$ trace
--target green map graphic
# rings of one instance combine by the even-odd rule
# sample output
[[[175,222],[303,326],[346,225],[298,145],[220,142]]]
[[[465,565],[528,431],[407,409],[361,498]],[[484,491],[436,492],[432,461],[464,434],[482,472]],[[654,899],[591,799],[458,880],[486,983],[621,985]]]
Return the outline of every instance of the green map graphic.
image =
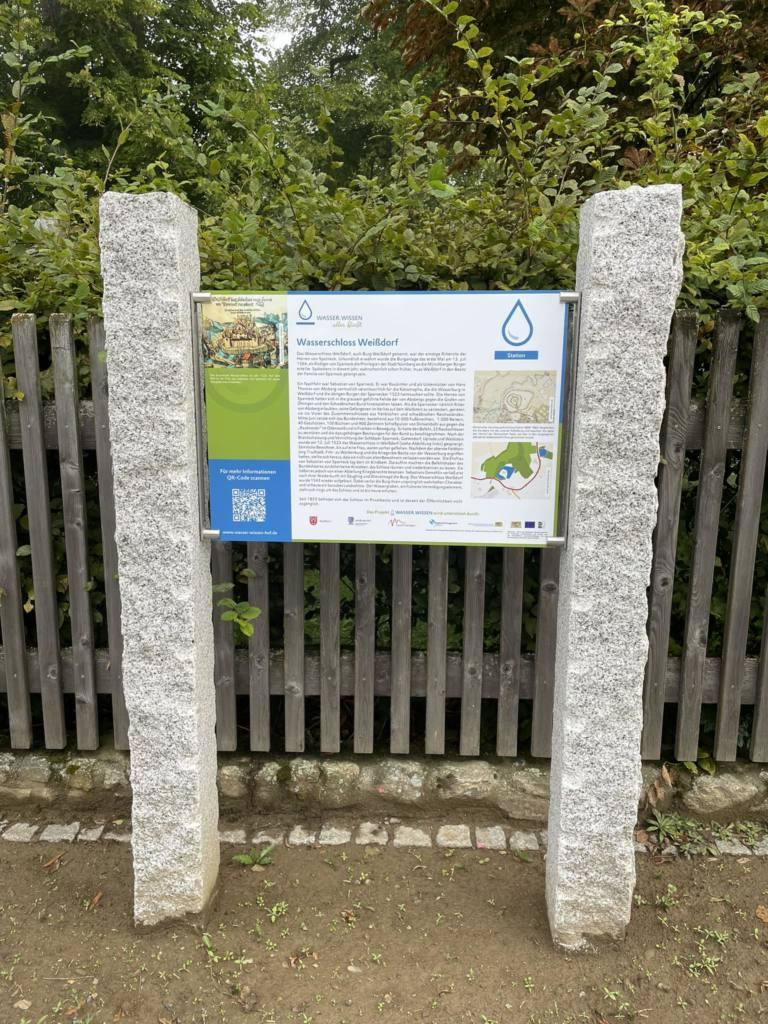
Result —
[[[481,465],[482,472],[489,478],[495,478],[503,467],[509,465],[513,467],[523,479],[527,479],[532,475],[533,471],[531,460],[537,453],[537,444],[524,441],[508,442],[504,450],[497,454],[486,459]]]

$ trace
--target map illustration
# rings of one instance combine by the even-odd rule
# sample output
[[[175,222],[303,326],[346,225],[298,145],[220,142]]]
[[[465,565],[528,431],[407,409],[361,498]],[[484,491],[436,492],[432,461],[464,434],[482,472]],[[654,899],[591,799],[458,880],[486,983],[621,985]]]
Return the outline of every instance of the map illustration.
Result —
[[[474,375],[473,419],[475,423],[553,423],[555,416],[556,372],[549,371],[477,371]]]
[[[530,441],[490,442],[473,443],[471,492],[473,498],[548,498],[554,486],[553,469],[554,464],[552,447],[543,442]]]

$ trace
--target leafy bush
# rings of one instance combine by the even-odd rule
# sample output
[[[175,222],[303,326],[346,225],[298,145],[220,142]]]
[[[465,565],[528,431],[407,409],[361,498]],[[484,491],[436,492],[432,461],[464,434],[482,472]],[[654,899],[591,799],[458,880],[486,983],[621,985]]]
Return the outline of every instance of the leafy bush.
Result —
[[[98,200],[104,190],[170,190],[199,208],[203,286],[212,289],[474,289],[572,286],[578,237],[578,210],[590,195],[605,189],[674,181],[683,185],[686,244],[683,301],[704,316],[696,389],[706,388],[712,312],[733,305],[755,321],[768,291],[768,207],[766,200],[768,118],[765,74],[739,63],[739,19],[726,11],[710,13],[663,0],[623,0],[586,34],[569,22],[571,39],[528,56],[498,53],[456,1],[422,0],[446,26],[465,65],[445,89],[427,95],[419,75],[390,83],[385,93],[398,99],[392,108],[371,116],[383,136],[376,143],[377,160],[358,161],[367,173],[345,173],[345,156],[335,142],[333,82],[313,86],[310,112],[296,108],[235,40],[251,5],[226,4],[195,40],[210,57],[210,30],[221,33],[221,60],[203,62],[193,83],[188,39],[183,53],[146,52],[140,74],[126,67],[89,18],[82,19],[85,43],[55,47],[60,40],[33,0],[17,0],[0,10],[0,38],[9,40],[0,58],[0,111],[4,140],[0,163],[0,348],[9,396],[15,387],[9,328],[10,311],[71,311],[81,336],[88,315],[99,311]],[[425,559],[418,555],[415,579],[415,645],[423,644],[425,617]],[[346,561],[343,580],[344,639],[351,643],[353,566]],[[531,649],[535,625],[536,579],[531,571],[526,586],[525,643]],[[308,635],[316,636],[316,572],[307,564]],[[715,627],[721,622],[728,573],[718,574],[713,609]],[[680,531],[680,580],[685,580],[690,558],[690,536]],[[488,645],[497,643],[496,593],[489,593]],[[688,477],[682,523],[690,526],[696,467]],[[182,2],[155,0],[152,17],[186,8]],[[379,639],[387,641],[386,590],[382,588]],[[452,601],[451,641],[458,645],[461,612]],[[78,365],[83,388],[89,386],[85,344]],[[677,597],[675,625],[678,641],[686,595]],[[62,590],[66,592],[66,570],[60,546],[56,548]],[[755,603],[751,644],[759,634],[761,608]],[[452,564],[451,587],[460,587],[461,563]],[[29,564],[24,560],[25,585],[33,602]],[[116,6],[117,31],[129,32],[130,18],[120,21]],[[93,15],[95,0],[81,0],[80,7]],[[386,552],[379,586],[386,588]],[[54,507],[54,526],[60,533],[60,512]],[[340,104],[348,112],[349,91]]]

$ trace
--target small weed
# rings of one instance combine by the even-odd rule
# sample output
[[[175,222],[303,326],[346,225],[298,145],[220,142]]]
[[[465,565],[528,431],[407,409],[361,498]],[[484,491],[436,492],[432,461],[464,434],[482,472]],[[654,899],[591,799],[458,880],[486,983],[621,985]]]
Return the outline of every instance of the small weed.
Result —
[[[708,825],[702,822],[685,818],[678,814],[655,811],[647,821],[645,827],[652,841],[660,850],[673,844],[683,856],[703,855],[716,856],[718,853],[716,841],[738,840],[750,849],[756,846],[766,835],[766,827],[758,822],[747,821],[724,824],[713,822]]]
[[[276,923],[279,918],[285,915],[288,909],[288,904],[284,901],[280,901],[271,907],[268,912],[269,919],[273,924]]]
[[[258,866],[263,867],[271,865],[274,863],[272,855],[275,846],[269,846],[259,850],[253,850],[249,853],[236,854],[232,857],[233,862],[246,867]]]
[[[678,890],[674,884],[668,883],[665,893],[656,896],[655,905],[661,907],[668,909],[679,905]]]

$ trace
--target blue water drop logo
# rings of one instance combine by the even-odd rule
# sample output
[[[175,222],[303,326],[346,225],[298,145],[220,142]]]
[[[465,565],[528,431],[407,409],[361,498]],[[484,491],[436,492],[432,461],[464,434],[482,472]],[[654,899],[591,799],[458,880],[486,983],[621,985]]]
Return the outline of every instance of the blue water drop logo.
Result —
[[[501,331],[503,339],[511,346],[522,346],[530,340],[533,334],[533,325],[521,301],[517,300],[503,324]]]
[[[301,320],[306,321],[311,320],[313,314],[310,306],[306,299],[304,300],[301,305],[298,311],[298,315]]]

